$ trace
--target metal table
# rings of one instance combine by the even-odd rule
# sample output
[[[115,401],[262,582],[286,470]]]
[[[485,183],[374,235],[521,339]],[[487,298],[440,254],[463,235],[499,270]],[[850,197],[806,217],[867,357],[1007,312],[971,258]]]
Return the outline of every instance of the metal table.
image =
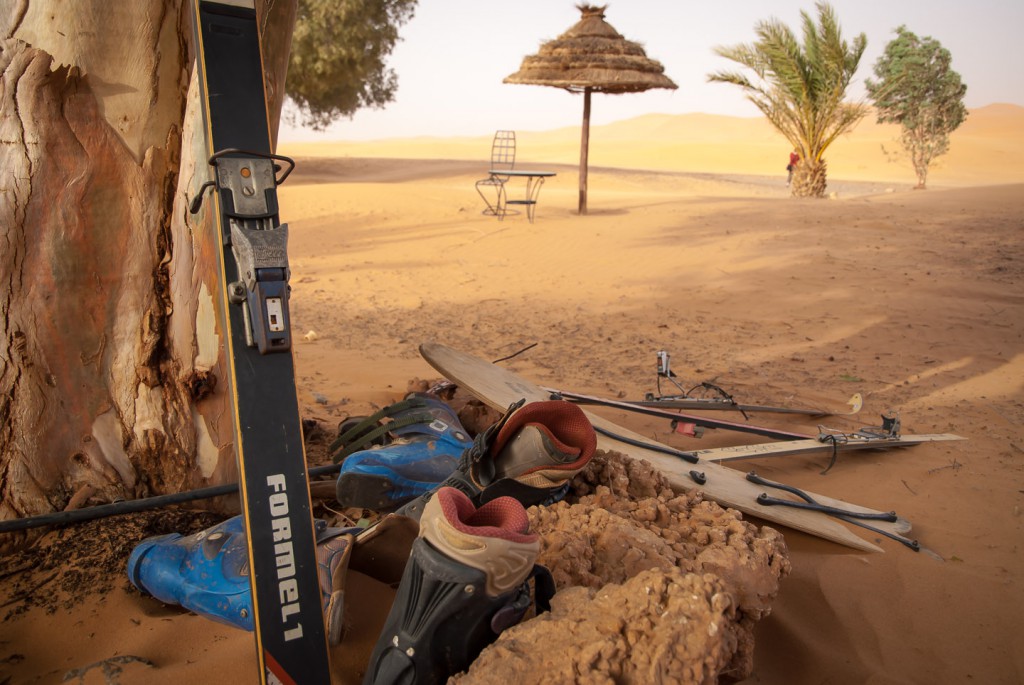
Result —
[[[517,169],[505,170],[492,169],[488,171],[492,177],[526,178],[525,198],[521,199],[510,199],[504,189],[504,183],[501,187],[498,210],[496,213],[500,220],[505,216],[507,205],[525,205],[528,218],[531,223],[534,221],[536,204],[541,187],[546,179],[555,176],[557,172],[536,170],[521,170]]]

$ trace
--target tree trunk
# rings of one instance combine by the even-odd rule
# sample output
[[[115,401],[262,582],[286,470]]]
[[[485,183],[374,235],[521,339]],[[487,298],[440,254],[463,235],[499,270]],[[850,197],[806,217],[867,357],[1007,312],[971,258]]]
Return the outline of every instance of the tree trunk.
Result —
[[[791,196],[796,197],[824,197],[827,189],[827,165],[824,159],[816,160],[812,158],[807,160],[802,159],[796,166],[791,184]]]
[[[156,0],[110,3],[106,0],[16,0],[15,8],[0,18],[0,163],[5,172],[0,183],[0,274],[0,520],[65,509],[76,493],[93,493],[84,503],[95,504],[236,481],[234,455],[225,370],[215,267],[220,247],[212,229],[187,214],[187,203],[209,176],[191,48],[191,1]],[[264,49],[274,98],[283,99],[284,70],[295,9],[295,1],[273,8],[263,23],[274,31]],[[24,536],[0,535],[0,552],[25,541]]]
[[[929,167],[931,162],[930,157],[926,154],[915,154],[912,152],[911,156],[917,180],[917,184],[914,189],[925,189]]]

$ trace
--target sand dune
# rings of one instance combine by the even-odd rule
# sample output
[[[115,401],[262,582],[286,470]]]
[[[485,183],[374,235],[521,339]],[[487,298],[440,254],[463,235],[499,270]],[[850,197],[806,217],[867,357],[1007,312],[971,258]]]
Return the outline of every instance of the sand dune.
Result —
[[[698,173],[782,175],[790,145],[762,118],[743,118],[701,114],[668,115],[653,114],[591,128],[590,166]],[[950,153],[938,159],[928,178],[934,187],[1024,182],[1024,106],[997,104],[972,110],[966,122],[952,134]],[[870,114],[849,134],[839,139],[825,155],[833,180],[866,180],[911,185],[917,182],[908,163],[890,162],[885,150],[898,152],[899,126],[878,124]],[[381,157],[417,159],[487,160],[490,138],[423,138],[384,141],[289,144],[282,149],[300,157]],[[518,131],[520,165],[579,165],[579,128],[573,127],[547,131]]]

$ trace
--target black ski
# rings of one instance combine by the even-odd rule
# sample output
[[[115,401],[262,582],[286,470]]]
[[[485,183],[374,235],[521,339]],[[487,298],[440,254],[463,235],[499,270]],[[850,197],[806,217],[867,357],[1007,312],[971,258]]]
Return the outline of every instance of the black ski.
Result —
[[[688,410],[729,410],[744,413],[759,413],[792,414],[818,418],[833,416],[850,416],[858,414],[863,404],[860,394],[854,394],[848,402],[848,410],[838,411],[822,408],[800,407],[790,407],[771,405],[745,404],[729,399],[710,397],[693,398],[689,397],[653,397],[649,394],[648,399],[629,402],[642,407]]]
[[[262,683],[330,683],[329,656],[317,571],[315,538],[292,356],[288,301],[287,225],[279,221],[276,189],[293,167],[291,160],[272,154],[264,86],[259,29],[253,0],[192,0],[197,61],[207,145],[215,180],[207,184],[216,187],[214,209],[217,237],[223,247],[219,267],[220,290],[230,332],[226,345],[235,422],[235,447],[240,473],[242,501],[248,539],[256,641]]]
[[[792,414],[818,418],[833,416],[851,416],[859,412],[863,402],[859,394],[855,394],[848,403],[850,409],[841,412],[820,408],[787,407],[771,405],[743,404],[730,399],[714,397],[704,397],[668,396],[658,397],[648,394],[645,400],[617,400],[624,403],[642,407],[672,410],[684,410],[737,411],[741,413],[761,413]],[[586,396],[567,392],[563,392],[565,398],[581,404],[597,403]]]
[[[734,431],[759,435],[779,440],[798,440],[816,437],[808,434],[778,429],[769,427],[723,420],[643,406],[636,403],[614,400],[588,395],[548,388],[547,390],[554,396],[571,400],[580,403],[611,407],[645,415],[668,419],[673,422],[673,429],[676,430],[676,424],[692,424],[699,427]]]

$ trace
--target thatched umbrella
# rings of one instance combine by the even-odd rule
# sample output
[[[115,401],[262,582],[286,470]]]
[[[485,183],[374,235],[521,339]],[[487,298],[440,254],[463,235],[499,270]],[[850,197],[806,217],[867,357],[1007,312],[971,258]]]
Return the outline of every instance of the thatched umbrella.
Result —
[[[660,62],[647,57],[641,45],[627,40],[603,19],[606,6],[576,5],[582,14],[581,20],[557,38],[543,44],[536,55],[525,57],[518,71],[504,79],[504,83],[542,85],[563,88],[574,93],[583,92],[584,102],[579,183],[579,214],[585,214],[587,206],[587,178],[591,92],[615,94],[640,92],[655,88],[676,89],[677,85],[663,73],[664,69]]]

